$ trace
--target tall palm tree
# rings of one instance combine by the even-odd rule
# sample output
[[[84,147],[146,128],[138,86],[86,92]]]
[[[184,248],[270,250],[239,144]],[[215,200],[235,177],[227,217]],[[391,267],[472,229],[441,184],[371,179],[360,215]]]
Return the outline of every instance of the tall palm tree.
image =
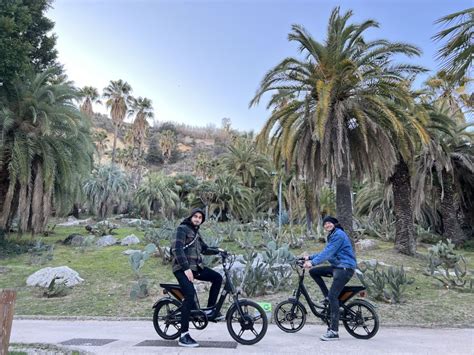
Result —
[[[396,151],[386,131],[402,131],[404,127],[395,113],[394,99],[402,101],[410,100],[410,96],[403,83],[408,75],[413,75],[423,70],[419,66],[393,63],[394,56],[401,54],[409,56],[419,55],[420,51],[416,47],[403,43],[393,43],[385,40],[367,41],[363,36],[367,29],[379,26],[375,21],[369,20],[359,24],[348,24],[352,11],[341,14],[336,7],[330,16],[327,36],[325,42],[317,42],[302,26],[294,25],[288,39],[299,43],[299,50],[304,56],[303,60],[291,57],[285,59],[266,74],[250,105],[257,104],[266,92],[277,92],[277,97],[269,103],[270,106],[287,94],[295,97],[284,107],[273,112],[259,135],[259,140],[265,142],[272,141],[275,145],[274,157],[295,163],[299,170],[319,187],[328,179],[335,183],[337,215],[347,230],[352,233],[352,214],[351,169],[359,179],[364,175],[389,177],[397,160]]]
[[[81,106],[80,105],[80,110],[90,118],[92,118],[94,114],[92,104],[96,103],[101,104],[100,97],[97,89],[91,86],[86,86],[79,90],[79,94],[82,100],[83,100]]]
[[[135,118],[133,122],[132,129],[134,140],[134,145],[138,150],[138,155],[142,156],[144,149],[145,142],[147,135],[149,127],[148,119],[152,119],[154,116],[153,108],[151,99],[139,97],[131,99],[130,109],[129,114],[135,114]]]
[[[112,151],[112,164],[115,164],[116,146],[118,131],[124,120],[127,112],[127,104],[128,98],[132,90],[131,86],[126,82],[120,79],[116,81],[111,81],[109,85],[104,89],[103,96],[106,100],[106,107],[110,109],[111,117],[115,127],[114,136],[113,146]]]
[[[472,214],[472,199],[474,187],[474,133],[468,128],[474,125],[473,123],[458,124],[455,119],[449,116],[450,110],[442,103],[447,98],[442,98],[433,104],[432,123],[430,127],[430,134],[431,140],[429,144],[424,146],[417,158],[417,168],[415,177],[416,189],[417,212],[420,213],[421,205],[425,198],[426,188],[434,190],[436,197],[440,201],[439,208],[442,225],[442,233],[445,239],[450,239],[457,245],[461,245],[465,240],[465,235],[461,229],[457,216],[460,207],[469,221],[473,221]]]
[[[472,66],[472,62],[474,55],[474,47],[473,43],[474,35],[474,7],[473,7],[442,17],[435,22],[446,26],[451,25],[451,26],[437,33],[433,38],[437,41],[447,39],[447,42],[442,46],[438,52],[438,59],[442,60],[443,69],[447,70],[450,75],[457,81],[461,80],[468,75]]]
[[[78,97],[78,91],[68,83],[51,84],[54,73],[52,69],[16,82],[13,87],[6,87],[7,97],[0,105],[0,227],[8,230],[12,220],[17,215],[19,219],[19,231],[38,233],[44,230],[54,204],[58,214],[69,212],[78,192],[82,177],[90,172],[92,165],[93,146],[91,141],[89,123],[73,103]]]

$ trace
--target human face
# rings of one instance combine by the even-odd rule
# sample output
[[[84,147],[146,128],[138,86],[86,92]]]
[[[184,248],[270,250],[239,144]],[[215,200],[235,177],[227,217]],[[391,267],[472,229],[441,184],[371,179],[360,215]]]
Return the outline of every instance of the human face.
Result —
[[[194,226],[200,226],[198,225],[202,224],[203,218],[203,216],[200,212],[196,213],[191,217],[191,221]]]
[[[329,222],[325,222],[323,226],[326,232],[331,232],[335,227],[335,225],[331,222],[327,221]]]

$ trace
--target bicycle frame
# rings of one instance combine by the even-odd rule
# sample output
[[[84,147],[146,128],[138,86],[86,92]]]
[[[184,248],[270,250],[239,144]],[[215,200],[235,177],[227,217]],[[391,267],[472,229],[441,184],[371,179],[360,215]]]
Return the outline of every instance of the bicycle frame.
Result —
[[[325,318],[323,313],[318,311],[318,309],[324,310],[325,308],[318,305],[313,302],[304,284],[304,279],[306,270],[304,268],[301,272],[297,269],[299,279],[297,288],[293,292],[293,296],[289,299],[299,301],[302,294],[304,297],[312,313],[319,318],[323,319]],[[305,308],[306,314],[307,312]]]
[[[229,272],[231,265],[232,267],[233,262],[228,263],[228,256],[221,255],[224,274],[225,275],[224,286],[219,296],[219,298],[215,306],[208,308],[201,308],[196,294],[195,303],[198,310],[206,310],[215,308],[215,312],[218,313],[220,312],[226,299],[228,295],[231,295],[234,304],[236,305],[240,315],[243,316],[243,313],[239,304],[239,294],[231,280]],[[180,287],[176,284],[163,284],[165,283],[159,285],[164,288],[163,293],[169,297],[171,296],[180,302],[182,302],[184,298]],[[153,308],[157,305],[160,300],[158,300],[153,307]]]
[[[288,299],[295,300],[299,302],[301,295],[304,297],[312,313],[317,317],[327,322],[328,322],[328,314],[325,314],[325,312],[328,308],[316,304],[312,301],[311,297],[304,284],[304,280],[306,271],[305,269],[300,270],[298,264],[296,267],[299,279],[297,288],[293,292],[293,296]],[[355,295],[360,293],[366,288],[361,286],[345,286],[340,295],[339,294],[339,299],[340,307],[346,308],[345,303]],[[304,309],[307,314],[306,307]],[[343,315],[341,313],[341,318]],[[322,310],[321,312],[318,310]]]

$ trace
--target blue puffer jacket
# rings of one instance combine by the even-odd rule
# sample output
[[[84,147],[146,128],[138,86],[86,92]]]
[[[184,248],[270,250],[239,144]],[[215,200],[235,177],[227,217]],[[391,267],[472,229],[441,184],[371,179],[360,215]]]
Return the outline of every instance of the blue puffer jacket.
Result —
[[[309,256],[309,259],[313,265],[317,265],[328,260],[333,267],[346,268],[350,268],[355,269],[357,265],[355,254],[348,236],[341,228],[335,228],[328,237],[327,245],[321,253],[316,253]]]

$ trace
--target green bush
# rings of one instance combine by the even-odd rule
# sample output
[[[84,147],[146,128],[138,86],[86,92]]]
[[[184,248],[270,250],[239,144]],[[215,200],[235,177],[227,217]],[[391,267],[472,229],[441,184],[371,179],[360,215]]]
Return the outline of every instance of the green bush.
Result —
[[[361,263],[359,269],[362,273],[357,273],[357,275],[362,284],[366,287],[370,297],[377,300],[380,300],[391,303],[400,303],[404,301],[404,293],[406,292],[407,286],[414,283],[414,278],[409,278],[404,270],[403,265],[400,267],[390,266],[387,271],[381,268],[379,270],[379,265],[377,262],[374,267],[366,263]]]
[[[448,239],[446,242],[440,241],[434,246],[429,249],[429,262],[425,273],[439,281],[445,288],[457,288],[461,289],[466,287],[473,288],[473,280],[467,268],[467,264],[465,258],[454,250],[455,245]]]

